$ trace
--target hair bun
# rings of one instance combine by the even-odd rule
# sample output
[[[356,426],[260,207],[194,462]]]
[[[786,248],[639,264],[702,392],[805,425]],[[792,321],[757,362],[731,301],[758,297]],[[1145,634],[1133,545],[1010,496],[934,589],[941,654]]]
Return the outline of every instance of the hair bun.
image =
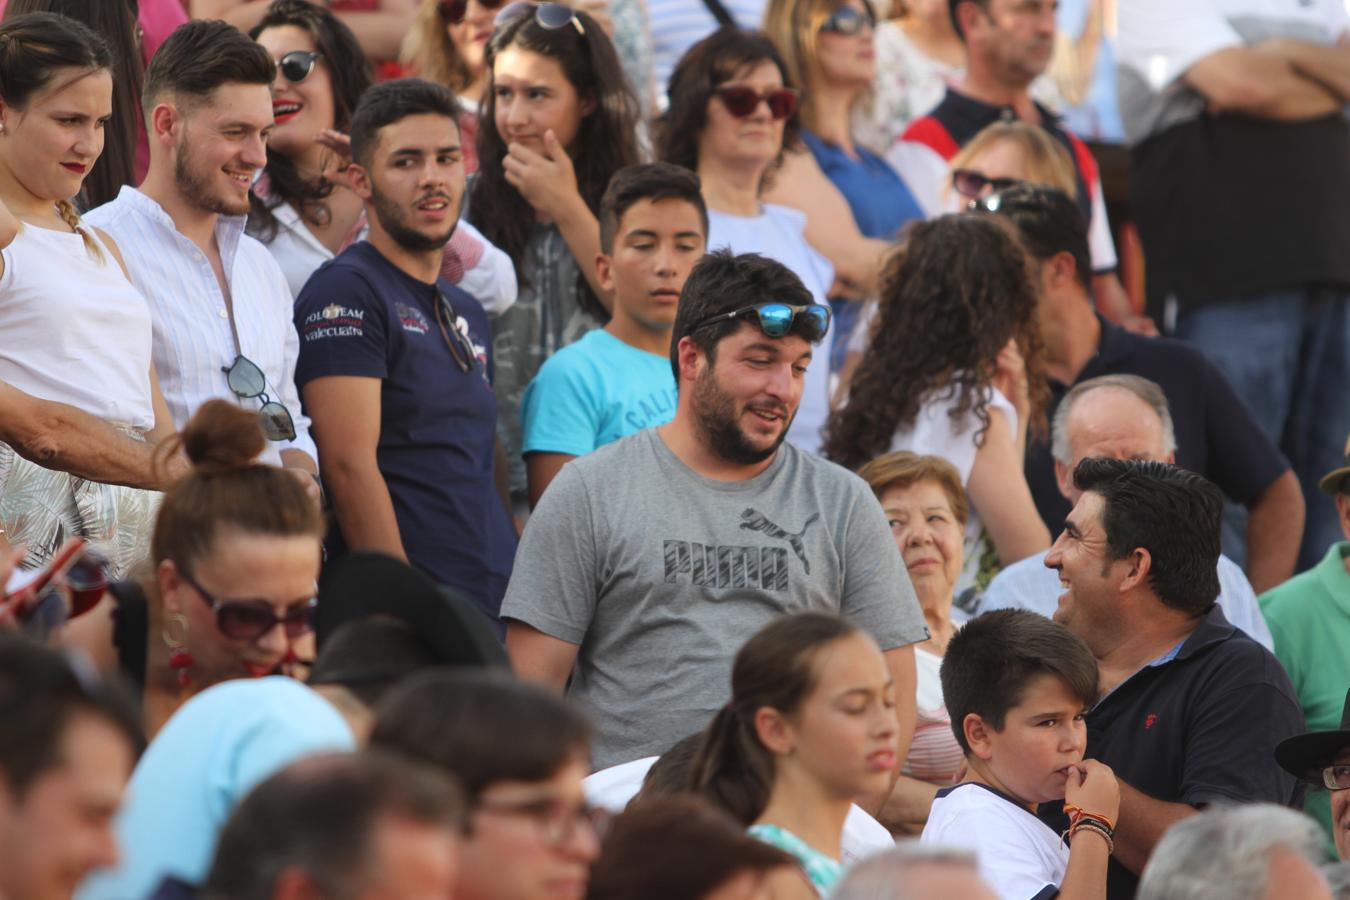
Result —
[[[252,465],[267,444],[257,412],[220,399],[212,399],[203,404],[191,418],[181,433],[181,445],[196,473],[210,475],[241,469]]]

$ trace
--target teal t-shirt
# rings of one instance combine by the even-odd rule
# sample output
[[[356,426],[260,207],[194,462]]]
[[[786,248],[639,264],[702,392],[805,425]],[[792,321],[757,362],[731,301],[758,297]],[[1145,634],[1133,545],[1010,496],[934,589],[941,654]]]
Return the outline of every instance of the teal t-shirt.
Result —
[[[816,890],[823,896],[831,889],[842,874],[842,866],[840,862],[813,848],[794,834],[778,826],[770,824],[758,824],[750,827],[748,833],[757,839],[785,851],[795,857]]]
[[[582,456],[632,433],[670,422],[676,407],[676,387],[669,359],[628,345],[605,330],[595,330],[548,358],[526,389],[522,405],[523,453],[542,452]]]
[[[1259,601],[1274,641],[1274,653],[1288,673],[1303,711],[1309,731],[1339,730],[1347,687],[1350,683],[1350,654],[1345,650],[1350,644],[1350,576],[1343,559],[1350,554],[1350,543],[1343,542],[1332,546],[1316,566],[1261,595]],[[1312,787],[1307,791],[1305,810],[1322,824],[1329,839],[1332,829],[1328,791]]]

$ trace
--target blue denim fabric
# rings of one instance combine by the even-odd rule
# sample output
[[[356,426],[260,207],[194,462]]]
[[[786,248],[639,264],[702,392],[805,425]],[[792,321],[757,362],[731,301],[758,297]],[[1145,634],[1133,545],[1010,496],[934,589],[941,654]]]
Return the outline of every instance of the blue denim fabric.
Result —
[[[1183,312],[1177,323],[1177,336],[1192,341],[1207,354],[1249,406],[1257,420],[1287,456],[1302,486],[1307,507],[1307,521],[1298,564],[1299,571],[1317,564],[1331,544],[1343,539],[1332,499],[1319,491],[1316,483],[1326,472],[1343,465],[1345,444],[1350,432],[1350,292],[1330,289],[1302,289],[1247,296]]]

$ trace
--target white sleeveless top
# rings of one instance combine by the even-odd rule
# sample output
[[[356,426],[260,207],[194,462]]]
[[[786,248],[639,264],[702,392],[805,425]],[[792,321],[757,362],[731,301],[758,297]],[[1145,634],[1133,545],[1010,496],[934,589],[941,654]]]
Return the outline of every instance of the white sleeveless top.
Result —
[[[81,235],[24,224],[11,245],[1,251],[5,268],[0,280],[0,380],[41,399],[67,403],[109,423],[148,431],[155,422],[149,375],[152,356],[152,321],[148,304],[124,274],[108,247],[87,227],[104,254],[101,262],[90,252]]]

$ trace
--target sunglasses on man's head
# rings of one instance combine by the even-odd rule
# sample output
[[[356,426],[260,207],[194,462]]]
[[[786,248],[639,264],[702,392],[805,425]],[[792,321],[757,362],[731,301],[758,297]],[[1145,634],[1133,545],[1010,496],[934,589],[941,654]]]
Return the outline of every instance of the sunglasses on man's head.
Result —
[[[260,399],[262,404],[259,413],[264,433],[270,441],[288,441],[296,439],[296,432],[292,416],[284,405],[271,399],[265,391],[266,385],[265,375],[257,365],[240,354],[229,367],[221,367],[227,376],[227,383],[232,392],[242,399]]]
[[[780,338],[787,336],[799,320],[807,323],[801,336],[813,343],[820,341],[827,334],[831,321],[831,310],[826,306],[818,304],[798,305],[770,302],[745,307],[712,316],[696,324],[690,329],[690,333],[719,322],[744,317],[751,317],[766,336]]]
[[[286,53],[276,62],[276,67],[287,80],[292,83],[299,83],[305,80],[312,72],[318,59],[322,57],[321,53],[317,51],[310,52],[297,50]]]
[[[277,615],[271,605],[263,600],[219,600],[203,588],[185,571],[181,571],[181,576],[214,612],[218,629],[228,639],[249,642],[257,641],[278,625],[282,625],[288,638],[294,640],[312,631],[318,603],[316,596],[289,605],[281,616]]]
[[[992,188],[995,194],[1024,183],[1021,179],[1006,177],[991,178],[975,170],[962,168],[952,171],[952,186],[960,194],[972,200],[978,199],[986,188]]]
[[[851,36],[859,33],[865,28],[875,29],[876,25],[875,19],[869,14],[852,7],[845,6],[837,9],[822,23],[819,30],[823,33],[834,33]]]
[[[789,118],[797,109],[798,97],[796,90],[788,88],[778,88],[761,93],[747,86],[725,85],[717,88],[713,92],[720,100],[729,113],[737,118],[748,118],[755,113],[761,102],[766,103],[773,120],[783,120]]]
[[[468,0],[441,0],[437,5],[437,9],[440,15],[448,24],[457,25],[463,22],[467,12]],[[485,9],[497,9],[505,0],[477,0]]]
[[[535,23],[543,29],[551,31],[562,29],[570,25],[575,28],[579,35],[585,36],[585,27],[572,7],[553,2],[536,3],[531,0],[518,0],[502,8],[494,17],[494,29],[532,10]]]

